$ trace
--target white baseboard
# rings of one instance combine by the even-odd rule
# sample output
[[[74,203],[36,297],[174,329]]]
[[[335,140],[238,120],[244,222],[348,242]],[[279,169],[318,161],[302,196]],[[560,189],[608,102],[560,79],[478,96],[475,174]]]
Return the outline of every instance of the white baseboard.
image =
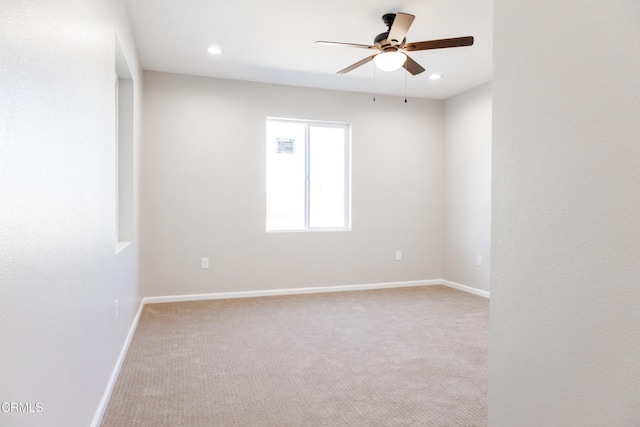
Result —
[[[439,281],[444,285],[456,289],[487,298],[490,298],[490,292],[453,282],[446,280]]]
[[[143,300],[143,305],[148,304],[191,301],[256,297],[322,293],[352,291],[421,286],[438,285],[442,285],[484,297],[489,298],[490,292],[442,279],[435,280],[427,280],[394,282],[370,284],[346,285],[317,287],[276,289],[252,291],[227,292],[215,293],[146,297]]]
[[[101,423],[115,385],[131,342],[138,323],[144,306],[144,302],[141,302],[139,308],[130,328],[122,347],[102,398],[91,423],[91,427],[99,427]]]
[[[418,281],[410,281],[370,284],[331,286],[319,287],[297,288],[279,289],[252,291],[232,292],[180,295],[169,296],[147,297],[143,298],[143,304],[205,300],[255,297],[321,293],[380,289],[419,286],[436,285],[441,285],[444,283],[440,280],[420,280]]]

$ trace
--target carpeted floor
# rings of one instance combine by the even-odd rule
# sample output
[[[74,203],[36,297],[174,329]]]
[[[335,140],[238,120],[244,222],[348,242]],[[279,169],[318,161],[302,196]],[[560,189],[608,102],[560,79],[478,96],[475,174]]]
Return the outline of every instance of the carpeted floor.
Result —
[[[426,286],[381,290],[156,304],[145,307],[102,422],[102,427],[301,426],[487,426],[488,299],[440,286]]]

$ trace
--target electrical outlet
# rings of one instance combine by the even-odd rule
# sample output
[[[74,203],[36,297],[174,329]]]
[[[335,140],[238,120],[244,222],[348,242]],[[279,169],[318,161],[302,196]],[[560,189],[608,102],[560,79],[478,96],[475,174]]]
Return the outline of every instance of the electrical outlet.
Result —
[[[398,250],[395,255],[395,260],[398,261],[402,260],[402,251]]]
[[[477,266],[482,266],[482,261],[483,263],[482,256],[478,255],[476,261]]]
[[[204,269],[208,269],[209,267],[209,258],[202,258],[201,263],[201,268]]]

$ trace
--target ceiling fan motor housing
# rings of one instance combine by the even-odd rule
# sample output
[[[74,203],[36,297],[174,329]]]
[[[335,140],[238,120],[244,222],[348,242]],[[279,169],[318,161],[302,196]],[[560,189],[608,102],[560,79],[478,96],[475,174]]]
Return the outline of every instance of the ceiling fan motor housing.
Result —
[[[403,46],[406,42],[406,37],[402,40],[395,41],[387,40],[396,17],[396,13],[383,14],[382,19],[383,23],[388,27],[387,31],[379,34],[375,38],[373,44],[380,47],[384,51],[385,49],[395,45],[396,46]]]
[[[375,37],[374,42],[374,44],[378,46],[382,46],[384,42],[384,44],[386,44],[387,38],[389,34],[388,30],[387,32],[381,33]]]

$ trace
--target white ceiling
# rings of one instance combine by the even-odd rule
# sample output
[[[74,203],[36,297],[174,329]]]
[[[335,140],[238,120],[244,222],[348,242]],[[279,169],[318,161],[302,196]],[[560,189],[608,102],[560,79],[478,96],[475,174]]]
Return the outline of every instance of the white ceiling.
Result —
[[[371,93],[374,89],[374,64],[369,63],[345,75],[336,75],[337,71],[373,53],[363,49],[314,45],[315,40],[324,40],[371,44],[376,35],[387,30],[381,19],[383,13],[404,12],[417,16],[406,37],[409,42],[473,35],[475,40],[474,46],[414,52],[409,55],[428,71],[416,76],[409,75],[402,69],[392,72],[375,71],[376,93],[404,96],[406,90],[409,97],[443,99],[492,80],[492,0],[259,0],[237,1],[201,0],[127,0],[140,56],[144,69],[193,75]],[[214,57],[205,51],[210,45],[218,45],[224,52]],[[444,77],[437,82],[427,79],[431,72],[441,73]]]

